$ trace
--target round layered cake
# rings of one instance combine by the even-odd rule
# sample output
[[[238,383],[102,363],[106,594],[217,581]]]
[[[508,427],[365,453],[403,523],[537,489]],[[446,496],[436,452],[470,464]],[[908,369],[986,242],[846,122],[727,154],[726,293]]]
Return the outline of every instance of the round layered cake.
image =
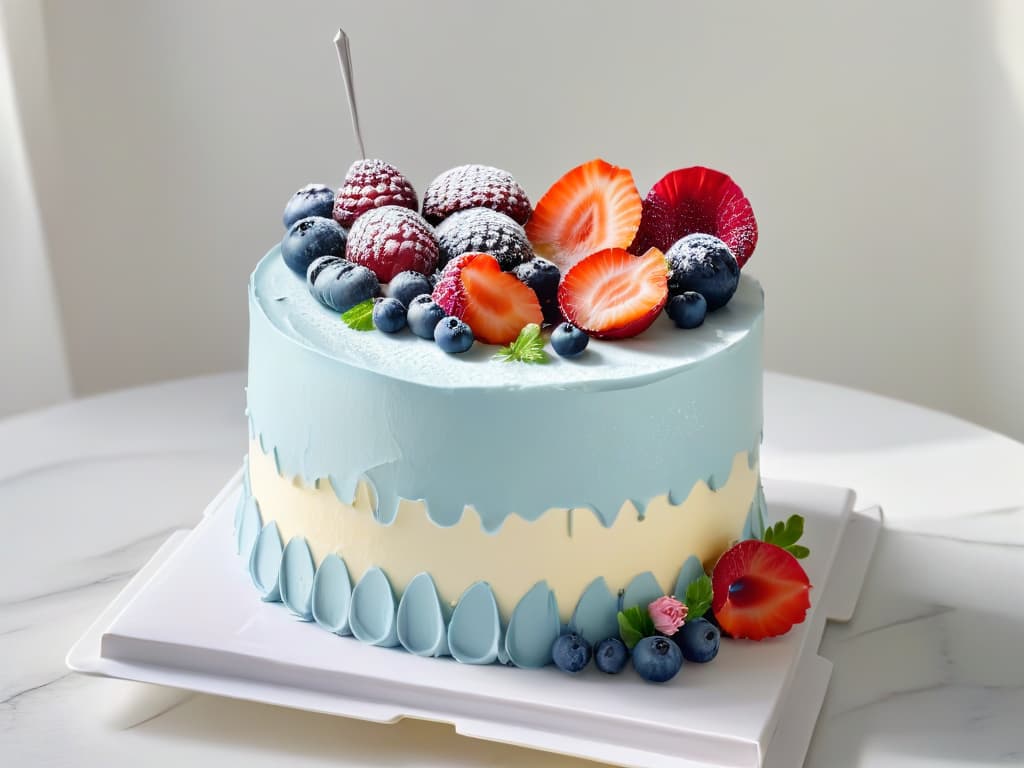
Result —
[[[593,658],[602,672],[620,672],[628,657],[645,680],[664,683],[678,673],[683,659],[706,663],[717,654],[720,626],[733,637],[765,638],[785,632],[805,616],[809,583],[797,560],[807,554],[798,517],[766,529],[758,462],[762,425],[763,289],[741,270],[756,246],[757,228],[749,201],[727,175],[699,166],[670,171],[642,199],[628,170],[597,158],[565,173],[534,205],[509,172],[466,164],[443,172],[427,187],[421,210],[412,184],[393,165],[377,160],[356,161],[338,191],[316,183],[298,190],[284,210],[285,237],[257,265],[249,284],[250,341],[247,397],[250,445],[235,525],[237,547],[263,600],[282,602],[295,616],[365,643],[477,664],[495,662],[579,672]]]

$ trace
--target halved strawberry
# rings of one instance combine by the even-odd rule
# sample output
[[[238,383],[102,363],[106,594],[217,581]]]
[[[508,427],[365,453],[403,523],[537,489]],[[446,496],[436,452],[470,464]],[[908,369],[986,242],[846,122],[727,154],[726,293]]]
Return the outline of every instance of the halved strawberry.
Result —
[[[508,344],[516,339],[523,327],[531,323],[543,324],[543,314],[537,297],[533,290],[518,280],[514,274],[502,271],[499,263],[492,255],[480,253],[466,253],[452,260],[446,265],[433,292],[433,298],[449,315],[458,317],[470,326],[476,340],[491,344]]]
[[[609,248],[590,255],[571,268],[559,286],[558,299],[563,315],[574,325],[597,338],[616,339],[634,336],[645,330],[652,324],[667,301],[668,293],[667,277],[668,269],[664,255],[657,249],[651,249],[641,257],[636,257],[621,248]]]
[[[526,226],[526,233],[537,254],[555,262],[564,273],[582,259],[599,250],[610,248],[625,248],[632,243],[641,220],[642,202],[630,171],[613,165],[601,159],[594,159],[568,172],[553,185],[538,202]]]
[[[700,233],[713,235],[726,243],[742,268],[754,251],[758,237],[758,230],[751,204],[737,184],[726,174],[704,167],[697,166],[671,171],[654,185],[644,200],[642,219],[630,251],[639,254],[652,247],[666,251],[679,239],[689,234]]]
[[[757,540],[746,540],[736,544],[724,553],[712,571],[713,600],[712,611],[721,628],[733,637],[757,640],[783,634],[796,624],[803,622],[810,606],[809,593],[811,586],[806,572],[794,556],[776,545]]]

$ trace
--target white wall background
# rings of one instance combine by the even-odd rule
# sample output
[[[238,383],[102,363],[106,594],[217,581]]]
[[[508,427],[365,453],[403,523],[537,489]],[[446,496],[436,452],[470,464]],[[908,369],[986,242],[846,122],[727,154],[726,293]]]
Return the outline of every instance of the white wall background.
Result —
[[[279,213],[291,191],[310,180],[338,184],[355,154],[331,42],[335,27],[344,24],[352,39],[367,150],[405,169],[420,192],[437,172],[460,162],[484,162],[512,170],[535,199],[567,168],[597,155],[632,168],[642,193],[667,169],[700,162],[729,172],[742,184],[758,213],[762,239],[749,269],[765,283],[769,305],[767,363],[772,368],[860,387],[940,408],[1024,438],[1024,299],[1024,3],[1005,2],[810,2],[719,4],[692,2],[309,2],[44,0],[40,46],[48,76],[57,151],[39,133],[25,132],[60,303],[72,382],[76,393],[243,366],[246,352],[245,277],[280,234]]]

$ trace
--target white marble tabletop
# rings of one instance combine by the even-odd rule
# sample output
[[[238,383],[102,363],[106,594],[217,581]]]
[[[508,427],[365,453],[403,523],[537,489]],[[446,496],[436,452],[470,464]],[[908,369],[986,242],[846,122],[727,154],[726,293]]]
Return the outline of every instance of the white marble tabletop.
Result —
[[[242,373],[174,382],[87,399],[0,422],[0,766],[98,765],[262,765],[569,766],[589,763],[460,737],[448,725],[410,721],[377,725],[66,672],[63,659],[68,648],[172,530],[196,523],[203,508],[238,466],[245,449]],[[766,378],[765,475],[843,485],[857,489],[864,504],[881,503],[887,521],[853,622],[829,627],[821,651],[836,667],[807,761],[808,767],[1024,765],[1024,445],[948,416],[853,390],[769,373]]]

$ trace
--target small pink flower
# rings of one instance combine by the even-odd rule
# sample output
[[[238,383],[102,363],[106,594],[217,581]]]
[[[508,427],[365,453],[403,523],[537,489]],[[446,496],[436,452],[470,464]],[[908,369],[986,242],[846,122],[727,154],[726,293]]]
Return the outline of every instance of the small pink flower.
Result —
[[[648,611],[656,629],[666,636],[672,636],[682,627],[688,612],[687,607],[674,597],[668,596],[663,596],[649,604]]]

